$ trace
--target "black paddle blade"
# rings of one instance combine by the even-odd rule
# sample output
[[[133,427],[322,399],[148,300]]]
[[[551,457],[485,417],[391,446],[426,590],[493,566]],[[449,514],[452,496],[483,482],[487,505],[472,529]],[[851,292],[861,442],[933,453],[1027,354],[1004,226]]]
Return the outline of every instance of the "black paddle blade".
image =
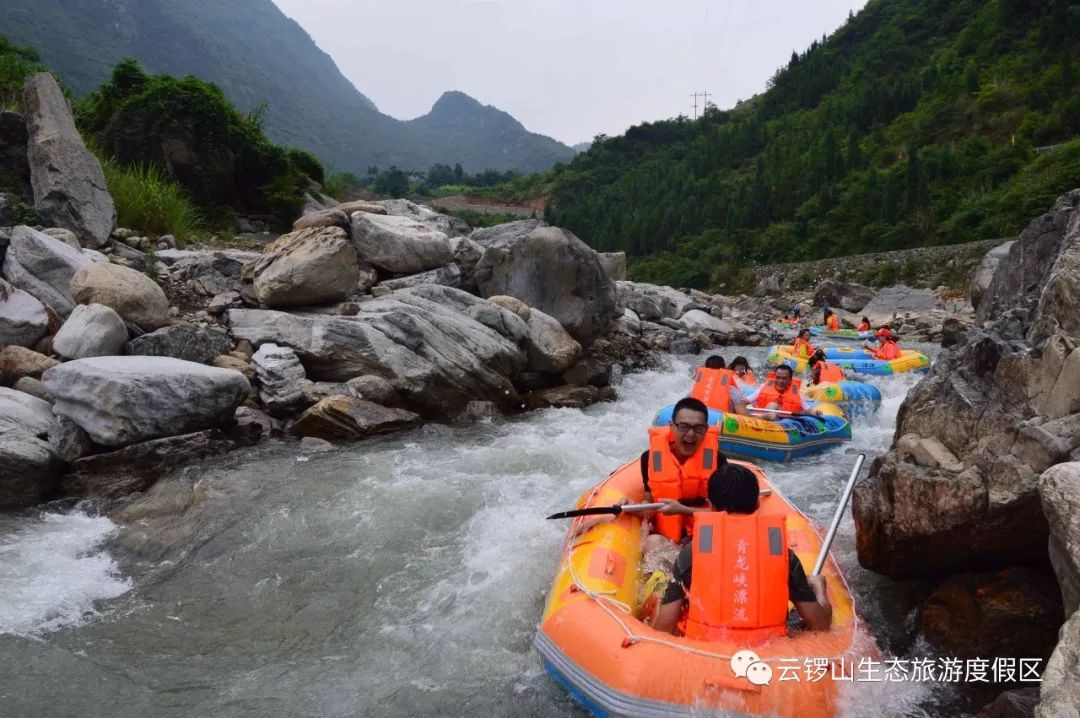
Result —
[[[582,516],[611,514],[612,515],[619,515],[622,511],[622,506],[609,506],[607,507],[594,507],[582,509],[560,512],[547,516],[547,520],[572,518]]]

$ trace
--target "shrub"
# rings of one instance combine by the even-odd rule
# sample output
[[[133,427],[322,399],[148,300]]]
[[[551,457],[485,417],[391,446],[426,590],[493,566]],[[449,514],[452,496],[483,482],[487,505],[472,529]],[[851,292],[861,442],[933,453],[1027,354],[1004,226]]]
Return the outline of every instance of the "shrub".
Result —
[[[157,235],[171,234],[181,241],[202,228],[202,218],[195,205],[185,191],[175,183],[171,182],[154,165],[140,164],[126,167],[113,160],[105,159],[102,163],[109,191],[116,205],[118,225],[144,233]]]

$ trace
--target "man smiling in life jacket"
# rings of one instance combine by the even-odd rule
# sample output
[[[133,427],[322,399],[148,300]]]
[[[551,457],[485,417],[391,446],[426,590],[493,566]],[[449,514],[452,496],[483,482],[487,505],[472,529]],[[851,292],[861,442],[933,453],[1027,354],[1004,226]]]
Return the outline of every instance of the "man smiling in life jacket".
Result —
[[[668,585],[654,624],[655,629],[701,640],[730,640],[741,646],[749,646],[786,634],[788,602],[792,603],[808,630],[828,630],[833,619],[824,576],[807,576],[797,556],[788,548],[783,516],[755,514],[760,499],[757,478],[746,467],[725,463],[714,472],[708,481],[708,495],[714,511],[697,514],[697,526],[692,544],[681,549],[675,563],[674,580]],[[679,623],[688,602],[685,626],[680,632]]]
[[[775,368],[773,378],[767,381],[758,393],[754,405],[759,408],[794,413],[804,413],[804,408],[798,387],[793,381],[793,370],[787,365],[781,365]]]
[[[815,385],[827,382],[837,382],[844,381],[846,377],[840,367],[826,361],[823,350],[818,350],[809,360],[810,371],[811,375],[811,383]]]

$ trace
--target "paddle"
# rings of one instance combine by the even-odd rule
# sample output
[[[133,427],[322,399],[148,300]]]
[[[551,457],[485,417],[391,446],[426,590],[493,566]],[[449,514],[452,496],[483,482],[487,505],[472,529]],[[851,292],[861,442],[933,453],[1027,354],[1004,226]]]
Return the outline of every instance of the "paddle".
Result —
[[[571,518],[583,516],[611,514],[617,516],[623,513],[643,512],[657,510],[664,507],[665,503],[648,503],[646,504],[630,504],[588,508],[559,512],[546,517],[547,520]],[[765,496],[773,494],[771,489],[763,489],[758,494]]]
[[[812,575],[820,575],[822,569],[851,494],[865,459],[865,454],[859,454],[854,467],[843,491],[840,502],[835,512],[813,569]]]
[[[823,415],[803,412],[791,412],[775,409],[770,409],[759,407],[747,407],[748,411],[753,412],[773,414],[788,416],[797,418],[801,417],[804,418],[823,419]]]

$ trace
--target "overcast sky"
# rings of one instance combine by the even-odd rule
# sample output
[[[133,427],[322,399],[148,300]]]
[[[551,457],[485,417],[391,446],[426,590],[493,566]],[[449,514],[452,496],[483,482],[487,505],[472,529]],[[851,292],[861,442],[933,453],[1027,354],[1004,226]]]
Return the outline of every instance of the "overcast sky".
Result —
[[[280,10],[301,24],[353,84],[385,113],[406,120],[426,113],[442,92],[454,89],[509,112],[528,128],[571,144],[589,140],[597,133],[619,134],[633,124],[693,113],[691,92],[708,91],[710,100],[723,109],[764,89],[765,82],[792,54],[844,23],[850,10],[858,11],[866,1],[862,0],[277,0]]]

